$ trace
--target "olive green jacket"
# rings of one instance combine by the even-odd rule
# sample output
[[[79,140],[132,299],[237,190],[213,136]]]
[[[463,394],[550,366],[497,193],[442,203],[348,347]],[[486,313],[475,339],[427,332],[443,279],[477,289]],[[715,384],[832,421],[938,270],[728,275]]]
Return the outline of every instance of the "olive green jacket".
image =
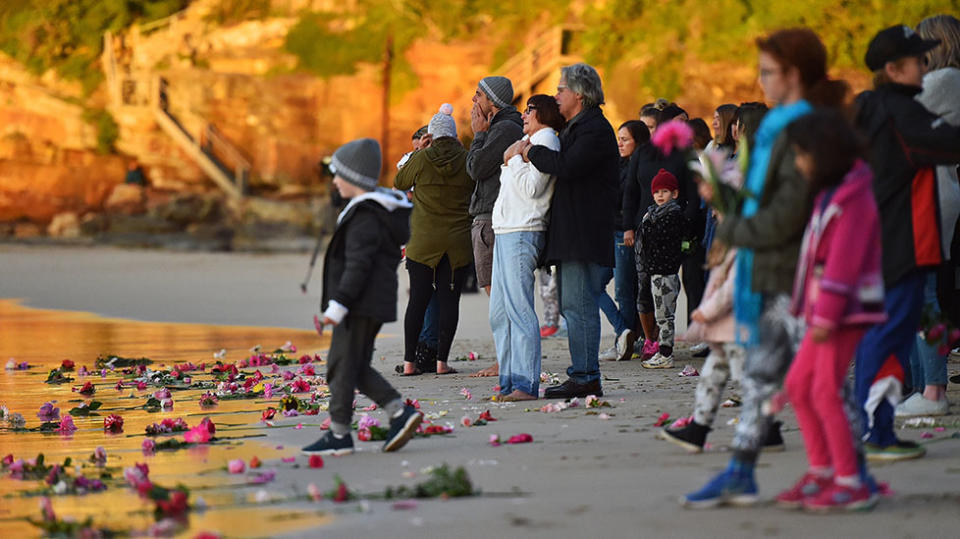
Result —
[[[444,254],[448,255],[452,269],[467,266],[473,259],[471,236],[472,219],[468,210],[475,183],[465,170],[467,151],[455,138],[446,137],[435,140],[427,149],[414,152],[395,178],[394,187],[401,190],[413,189],[413,210],[411,218],[411,238],[406,247],[406,257],[410,260],[435,268]]]
[[[756,215],[747,218],[737,215],[726,215],[717,227],[715,238],[730,246],[754,249],[752,286],[755,291],[766,294],[791,294],[804,230],[810,215],[812,203],[807,183],[794,164],[795,153],[789,143],[784,129],[772,149],[770,162]]]

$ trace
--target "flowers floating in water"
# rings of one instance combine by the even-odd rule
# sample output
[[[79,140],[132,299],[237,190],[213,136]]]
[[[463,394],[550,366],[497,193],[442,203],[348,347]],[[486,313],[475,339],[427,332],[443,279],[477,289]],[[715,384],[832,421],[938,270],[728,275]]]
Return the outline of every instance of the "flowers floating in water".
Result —
[[[44,421],[54,421],[60,418],[60,409],[54,406],[53,402],[45,402],[40,408],[37,414],[37,417]]]
[[[239,474],[245,472],[245,462],[241,459],[233,459],[228,462],[228,469],[229,473],[234,474]]]
[[[70,415],[65,415],[60,421],[57,432],[63,435],[69,435],[74,433],[77,429]]]
[[[93,462],[99,466],[103,466],[107,460],[107,454],[105,450],[102,446],[98,446],[90,457],[90,461]]]
[[[69,371],[73,370],[75,366],[75,362],[69,359],[63,359],[62,363],[60,368],[64,371]]]
[[[209,407],[216,406],[219,402],[219,398],[214,394],[210,392],[205,392],[200,396],[199,403],[201,407]]]
[[[206,416],[198,425],[187,431],[184,437],[185,441],[192,443],[206,443],[210,441],[216,429],[214,423]]]
[[[145,438],[142,443],[141,447],[142,451],[145,455],[153,453],[156,447],[156,443],[151,438]]]
[[[5,369],[8,370],[25,370],[29,368],[28,362],[24,361],[19,363],[18,364],[14,358],[10,358],[6,364]]]
[[[74,387],[74,391],[79,393],[82,395],[89,396],[94,394],[96,390],[92,383],[88,381],[82,387],[78,389]]]
[[[124,421],[122,417],[116,414],[111,414],[104,418],[104,430],[111,433],[121,433],[123,430],[123,425]]]
[[[165,418],[159,423],[155,423],[146,427],[145,431],[147,435],[172,434],[170,433],[181,432],[188,430],[189,426],[183,418]]]

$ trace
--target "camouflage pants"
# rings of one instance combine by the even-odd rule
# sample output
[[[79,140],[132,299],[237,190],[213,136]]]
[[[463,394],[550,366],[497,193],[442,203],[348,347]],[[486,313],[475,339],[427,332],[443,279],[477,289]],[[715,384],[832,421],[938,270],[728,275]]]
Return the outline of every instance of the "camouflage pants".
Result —
[[[659,344],[662,350],[664,346],[673,349],[675,333],[675,314],[680,288],[680,279],[678,274],[670,275],[651,275],[651,290],[653,298],[656,321],[659,328]]]
[[[543,325],[553,326],[557,326],[559,322],[559,305],[557,288],[557,284],[555,276],[544,268],[537,269],[539,276],[538,290],[544,305]]]
[[[745,353],[743,346],[736,343],[710,343],[710,353],[702,369],[695,394],[695,402],[693,418],[696,423],[703,426],[712,426],[726,385],[731,379],[739,384],[741,380]]]

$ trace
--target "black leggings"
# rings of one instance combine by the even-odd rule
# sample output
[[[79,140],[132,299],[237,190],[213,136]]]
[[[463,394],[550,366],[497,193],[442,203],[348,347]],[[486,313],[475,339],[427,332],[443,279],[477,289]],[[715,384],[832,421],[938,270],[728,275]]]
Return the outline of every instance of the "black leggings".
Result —
[[[469,265],[452,271],[448,256],[444,255],[435,268],[408,259],[406,263],[410,285],[410,295],[404,319],[405,361],[416,362],[415,353],[419,336],[422,330],[426,310],[435,289],[437,298],[435,317],[438,328],[438,361],[446,362],[458,324],[459,314],[459,303],[462,287],[469,273]]]

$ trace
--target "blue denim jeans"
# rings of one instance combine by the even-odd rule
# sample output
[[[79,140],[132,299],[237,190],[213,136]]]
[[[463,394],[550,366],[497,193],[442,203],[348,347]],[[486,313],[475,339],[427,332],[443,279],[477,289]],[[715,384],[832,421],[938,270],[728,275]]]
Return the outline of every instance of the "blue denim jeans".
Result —
[[[927,343],[923,337],[917,336],[915,346],[910,358],[910,371],[913,391],[922,392],[926,385],[947,385],[947,358],[938,354],[936,347]],[[939,314],[940,310],[937,298],[937,278],[936,273],[930,272],[927,277],[924,288],[924,305],[932,305],[935,313]]]
[[[637,277],[634,248],[623,245],[623,231],[615,231],[615,268],[604,268],[604,281],[603,290],[598,300],[600,309],[614,329],[615,335],[619,336],[625,329],[633,329],[636,324],[636,311]],[[614,281],[616,304],[606,292],[607,285],[612,278]]]
[[[568,335],[568,345],[571,356],[571,365],[567,370],[568,377],[574,381],[581,384],[599,380],[600,376],[598,354],[599,356],[600,334],[599,299],[603,293],[605,277],[609,269],[594,263],[575,261],[562,261],[558,264],[559,294],[561,313],[567,323]]]
[[[517,390],[538,397],[541,360],[541,346],[538,318],[534,307],[535,272],[539,256],[545,242],[545,232],[519,231],[495,235],[489,313],[489,319],[496,346],[499,370],[500,393],[505,395]]]
[[[437,294],[434,292],[427,307],[424,317],[423,327],[420,334],[418,341],[424,343],[430,348],[437,349],[439,344],[439,339],[436,315]]]

